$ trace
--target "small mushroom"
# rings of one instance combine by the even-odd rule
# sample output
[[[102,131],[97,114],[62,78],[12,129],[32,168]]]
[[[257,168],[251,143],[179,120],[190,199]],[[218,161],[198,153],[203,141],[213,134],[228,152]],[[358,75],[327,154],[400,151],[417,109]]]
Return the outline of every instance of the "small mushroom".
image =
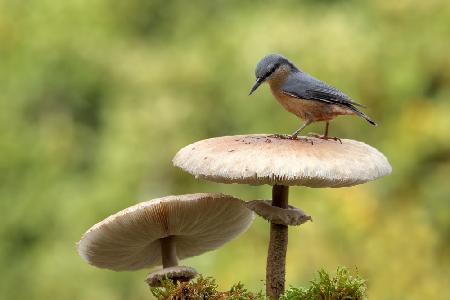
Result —
[[[162,265],[164,269],[150,274],[145,281],[151,286],[158,286],[163,278],[168,278],[175,281],[187,281],[195,277],[197,273],[193,268],[178,266],[178,260],[199,255],[205,252],[218,248],[239,235],[249,227],[253,218],[251,210],[247,209],[241,200],[224,194],[206,193],[191,194],[165,197],[140,203],[125,209],[92,226],[82,237],[78,244],[78,252],[89,264],[102,268],[106,268],[117,271],[133,270]]]
[[[266,291],[268,296],[277,299],[284,292],[285,276],[285,261],[288,238],[287,225],[297,225],[312,219],[301,211],[288,205],[288,190],[290,185],[297,185],[317,188],[322,187],[343,187],[357,185],[390,174],[391,167],[385,156],[373,147],[361,142],[345,139],[338,141],[320,139],[312,137],[291,140],[278,135],[257,134],[249,135],[227,136],[203,140],[182,148],[176,155],[173,160],[174,165],[199,178],[222,183],[245,183],[255,185],[267,184],[273,186],[271,207],[265,202],[252,201],[246,205],[265,218],[271,220],[270,238],[266,274]]]
[[[190,267],[182,266],[174,266],[172,267],[167,267],[163,269],[149,274],[145,280],[150,287],[160,287],[161,283],[164,279],[168,278],[174,281],[185,282],[189,281],[198,275],[197,274],[196,270]]]

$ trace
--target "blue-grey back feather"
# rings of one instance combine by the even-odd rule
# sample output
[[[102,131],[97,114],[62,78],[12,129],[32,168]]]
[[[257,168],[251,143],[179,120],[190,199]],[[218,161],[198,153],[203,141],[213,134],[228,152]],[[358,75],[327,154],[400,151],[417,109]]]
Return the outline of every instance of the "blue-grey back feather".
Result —
[[[343,106],[350,109],[373,125],[377,124],[368,117],[355,106],[364,107],[364,106],[354,101],[347,95],[337,89],[302,71],[295,71],[290,74],[281,87],[282,92],[293,97],[301,99],[317,101]]]
[[[344,105],[349,104],[364,107],[364,106],[354,101],[348,96],[339,90],[323,82],[304,72],[294,72],[289,75],[287,79],[281,87],[283,91],[294,94],[298,96],[303,99],[308,99],[322,101],[330,103],[338,104],[342,104]]]

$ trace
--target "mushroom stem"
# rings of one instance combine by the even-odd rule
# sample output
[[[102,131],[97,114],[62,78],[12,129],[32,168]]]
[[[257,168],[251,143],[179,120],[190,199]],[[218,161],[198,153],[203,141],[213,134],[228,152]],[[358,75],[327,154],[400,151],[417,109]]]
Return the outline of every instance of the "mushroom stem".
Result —
[[[161,247],[162,260],[163,268],[178,266],[178,261],[176,251],[176,246],[174,238],[174,236],[168,236],[160,239]]]
[[[266,279],[266,295],[272,299],[279,299],[285,288],[285,267],[288,238],[288,226],[271,222],[270,229],[270,239],[267,258]],[[279,207],[285,209],[288,207],[288,197],[289,187],[282,185],[274,185],[272,191],[272,206]]]

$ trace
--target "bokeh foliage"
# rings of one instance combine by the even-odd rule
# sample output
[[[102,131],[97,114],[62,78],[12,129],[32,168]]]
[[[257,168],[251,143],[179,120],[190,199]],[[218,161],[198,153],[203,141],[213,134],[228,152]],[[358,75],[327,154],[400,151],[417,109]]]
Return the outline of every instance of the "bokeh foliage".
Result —
[[[450,2],[445,0],[311,1],[170,1],[0,0],[0,244],[0,299],[149,299],[151,295],[143,281],[148,270],[120,274],[87,266],[76,254],[75,242],[88,227],[112,213],[139,201],[170,194],[204,191],[219,191],[250,199],[270,197],[268,186],[226,185],[199,181],[171,166],[170,160],[179,148],[197,140],[214,136],[247,133],[292,132],[300,121],[280,108],[265,86],[248,98],[255,63],[266,53],[277,52],[286,55],[306,71],[338,87],[368,107],[367,112],[381,125],[375,129],[357,118],[342,117],[331,124],[332,134],[364,141],[382,150],[393,164],[393,175],[375,182],[351,188],[335,189],[291,188],[291,202],[313,216],[314,222],[290,230],[287,273],[287,283],[294,286],[305,285],[318,269],[335,270],[340,264],[358,268],[361,276],[367,279],[369,299],[449,299],[450,175]],[[215,277],[220,287],[226,288],[239,281],[254,290],[262,290],[269,225],[258,218],[248,232],[222,249],[185,261],[202,273]],[[323,125],[316,124],[310,130],[321,131]]]

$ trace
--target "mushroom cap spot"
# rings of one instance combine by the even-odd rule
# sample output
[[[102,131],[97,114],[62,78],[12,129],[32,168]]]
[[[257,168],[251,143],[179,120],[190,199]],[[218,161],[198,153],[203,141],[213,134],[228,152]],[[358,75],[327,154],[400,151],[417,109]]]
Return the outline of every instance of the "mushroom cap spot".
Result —
[[[184,282],[189,281],[198,275],[197,271],[191,267],[181,266],[174,266],[176,267],[171,267],[156,271],[148,275],[145,281],[147,282],[150,287],[158,287],[162,286],[161,281],[166,278],[177,281]]]
[[[245,231],[250,225],[253,219],[253,214],[244,204],[242,200],[227,195],[215,193],[199,193],[164,197],[140,203],[125,209],[92,226],[82,237],[78,244],[78,254],[90,264],[102,268],[106,268],[118,271],[125,270],[133,270],[160,265],[162,264],[160,239],[169,236],[173,236],[176,246],[177,258],[182,259],[198,255],[211,250],[218,248]]]
[[[342,144],[338,141],[320,139],[309,137],[307,142],[304,138],[296,140],[287,139],[265,134],[256,134],[254,135],[244,135],[217,137],[196,142],[181,149],[174,157],[173,164],[198,178],[224,183],[244,183],[256,185],[266,184],[273,185],[298,185],[310,187],[341,187],[357,185],[390,174],[392,169],[386,157],[376,149],[362,142],[342,138]]]

